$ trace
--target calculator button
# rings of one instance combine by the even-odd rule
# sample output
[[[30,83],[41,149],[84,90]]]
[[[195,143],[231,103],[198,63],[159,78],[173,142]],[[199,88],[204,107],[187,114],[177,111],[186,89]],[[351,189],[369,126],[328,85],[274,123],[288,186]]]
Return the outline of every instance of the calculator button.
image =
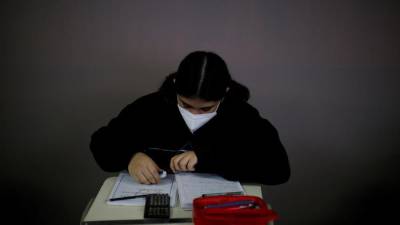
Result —
[[[170,216],[170,198],[168,194],[154,194],[146,196],[146,201],[145,205],[144,218],[149,219],[153,218],[154,219],[168,219]]]

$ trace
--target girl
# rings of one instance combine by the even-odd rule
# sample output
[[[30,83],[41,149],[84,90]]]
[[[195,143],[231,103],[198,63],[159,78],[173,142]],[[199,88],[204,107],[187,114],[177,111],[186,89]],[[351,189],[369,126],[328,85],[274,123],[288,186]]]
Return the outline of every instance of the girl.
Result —
[[[287,155],[281,143],[276,129],[265,119],[261,117],[256,109],[247,103],[249,96],[249,92],[247,88],[233,80],[223,59],[214,53],[201,51],[190,53],[179,65],[178,71],[168,76],[158,91],[145,96],[138,99],[123,109],[117,117],[111,120],[107,126],[101,128],[92,135],[90,147],[96,161],[104,171],[115,172],[127,169],[132,177],[141,183],[148,184],[155,184],[160,182],[159,172],[163,170],[171,172],[193,171],[203,173],[216,173],[227,179],[245,182],[255,182],[265,184],[280,184],[289,180],[290,170]]]

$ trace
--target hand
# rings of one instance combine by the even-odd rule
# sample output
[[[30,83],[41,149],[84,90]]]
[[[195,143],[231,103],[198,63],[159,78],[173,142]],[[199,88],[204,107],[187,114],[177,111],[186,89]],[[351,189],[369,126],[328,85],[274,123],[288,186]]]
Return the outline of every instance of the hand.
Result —
[[[143,153],[139,152],[132,157],[132,158],[128,166],[128,170],[130,175],[135,178],[138,182],[145,184],[156,184],[160,182],[160,178],[159,173],[161,170],[157,165],[150,157]]]
[[[176,172],[193,171],[195,170],[194,166],[197,164],[198,160],[196,155],[194,151],[187,151],[183,153],[182,153],[171,158],[170,165],[171,170],[175,173]]]

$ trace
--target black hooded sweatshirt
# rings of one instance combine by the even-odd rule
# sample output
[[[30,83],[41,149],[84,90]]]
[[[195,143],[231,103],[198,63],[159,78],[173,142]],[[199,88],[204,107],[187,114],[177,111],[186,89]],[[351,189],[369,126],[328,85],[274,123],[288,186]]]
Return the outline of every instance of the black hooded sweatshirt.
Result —
[[[236,97],[228,92],[218,108],[217,115],[193,133],[189,130],[178,109],[177,104],[176,94],[160,90],[156,92],[142,97],[125,107],[116,118],[112,119],[107,126],[101,128],[92,135],[90,148],[99,166],[104,170],[110,172],[118,172],[127,169],[129,163],[134,154],[138,152],[143,152],[151,157],[161,169],[169,171],[169,161],[172,155],[148,151],[149,148],[181,149],[192,150],[197,154],[198,162],[195,166],[195,172],[206,173],[215,173],[229,180],[237,180],[243,182],[251,182],[265,184],[280,184],[286,182],[290,175],[290,169],[287,154],[279,138],[277,131],[270,122],[260,116],[258,111],[244,100]]]

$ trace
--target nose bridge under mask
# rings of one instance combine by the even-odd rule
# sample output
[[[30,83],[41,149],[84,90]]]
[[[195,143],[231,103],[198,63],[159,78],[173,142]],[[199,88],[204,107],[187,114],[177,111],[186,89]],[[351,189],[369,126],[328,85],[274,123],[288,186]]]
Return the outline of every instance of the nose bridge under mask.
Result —
[[[192,133],[199,128],[205,124],[214,117],[217,113],[216,111],[208,113],[198,114],[194,114],[177,104],[179,110],[186,124],[191,131]]]

